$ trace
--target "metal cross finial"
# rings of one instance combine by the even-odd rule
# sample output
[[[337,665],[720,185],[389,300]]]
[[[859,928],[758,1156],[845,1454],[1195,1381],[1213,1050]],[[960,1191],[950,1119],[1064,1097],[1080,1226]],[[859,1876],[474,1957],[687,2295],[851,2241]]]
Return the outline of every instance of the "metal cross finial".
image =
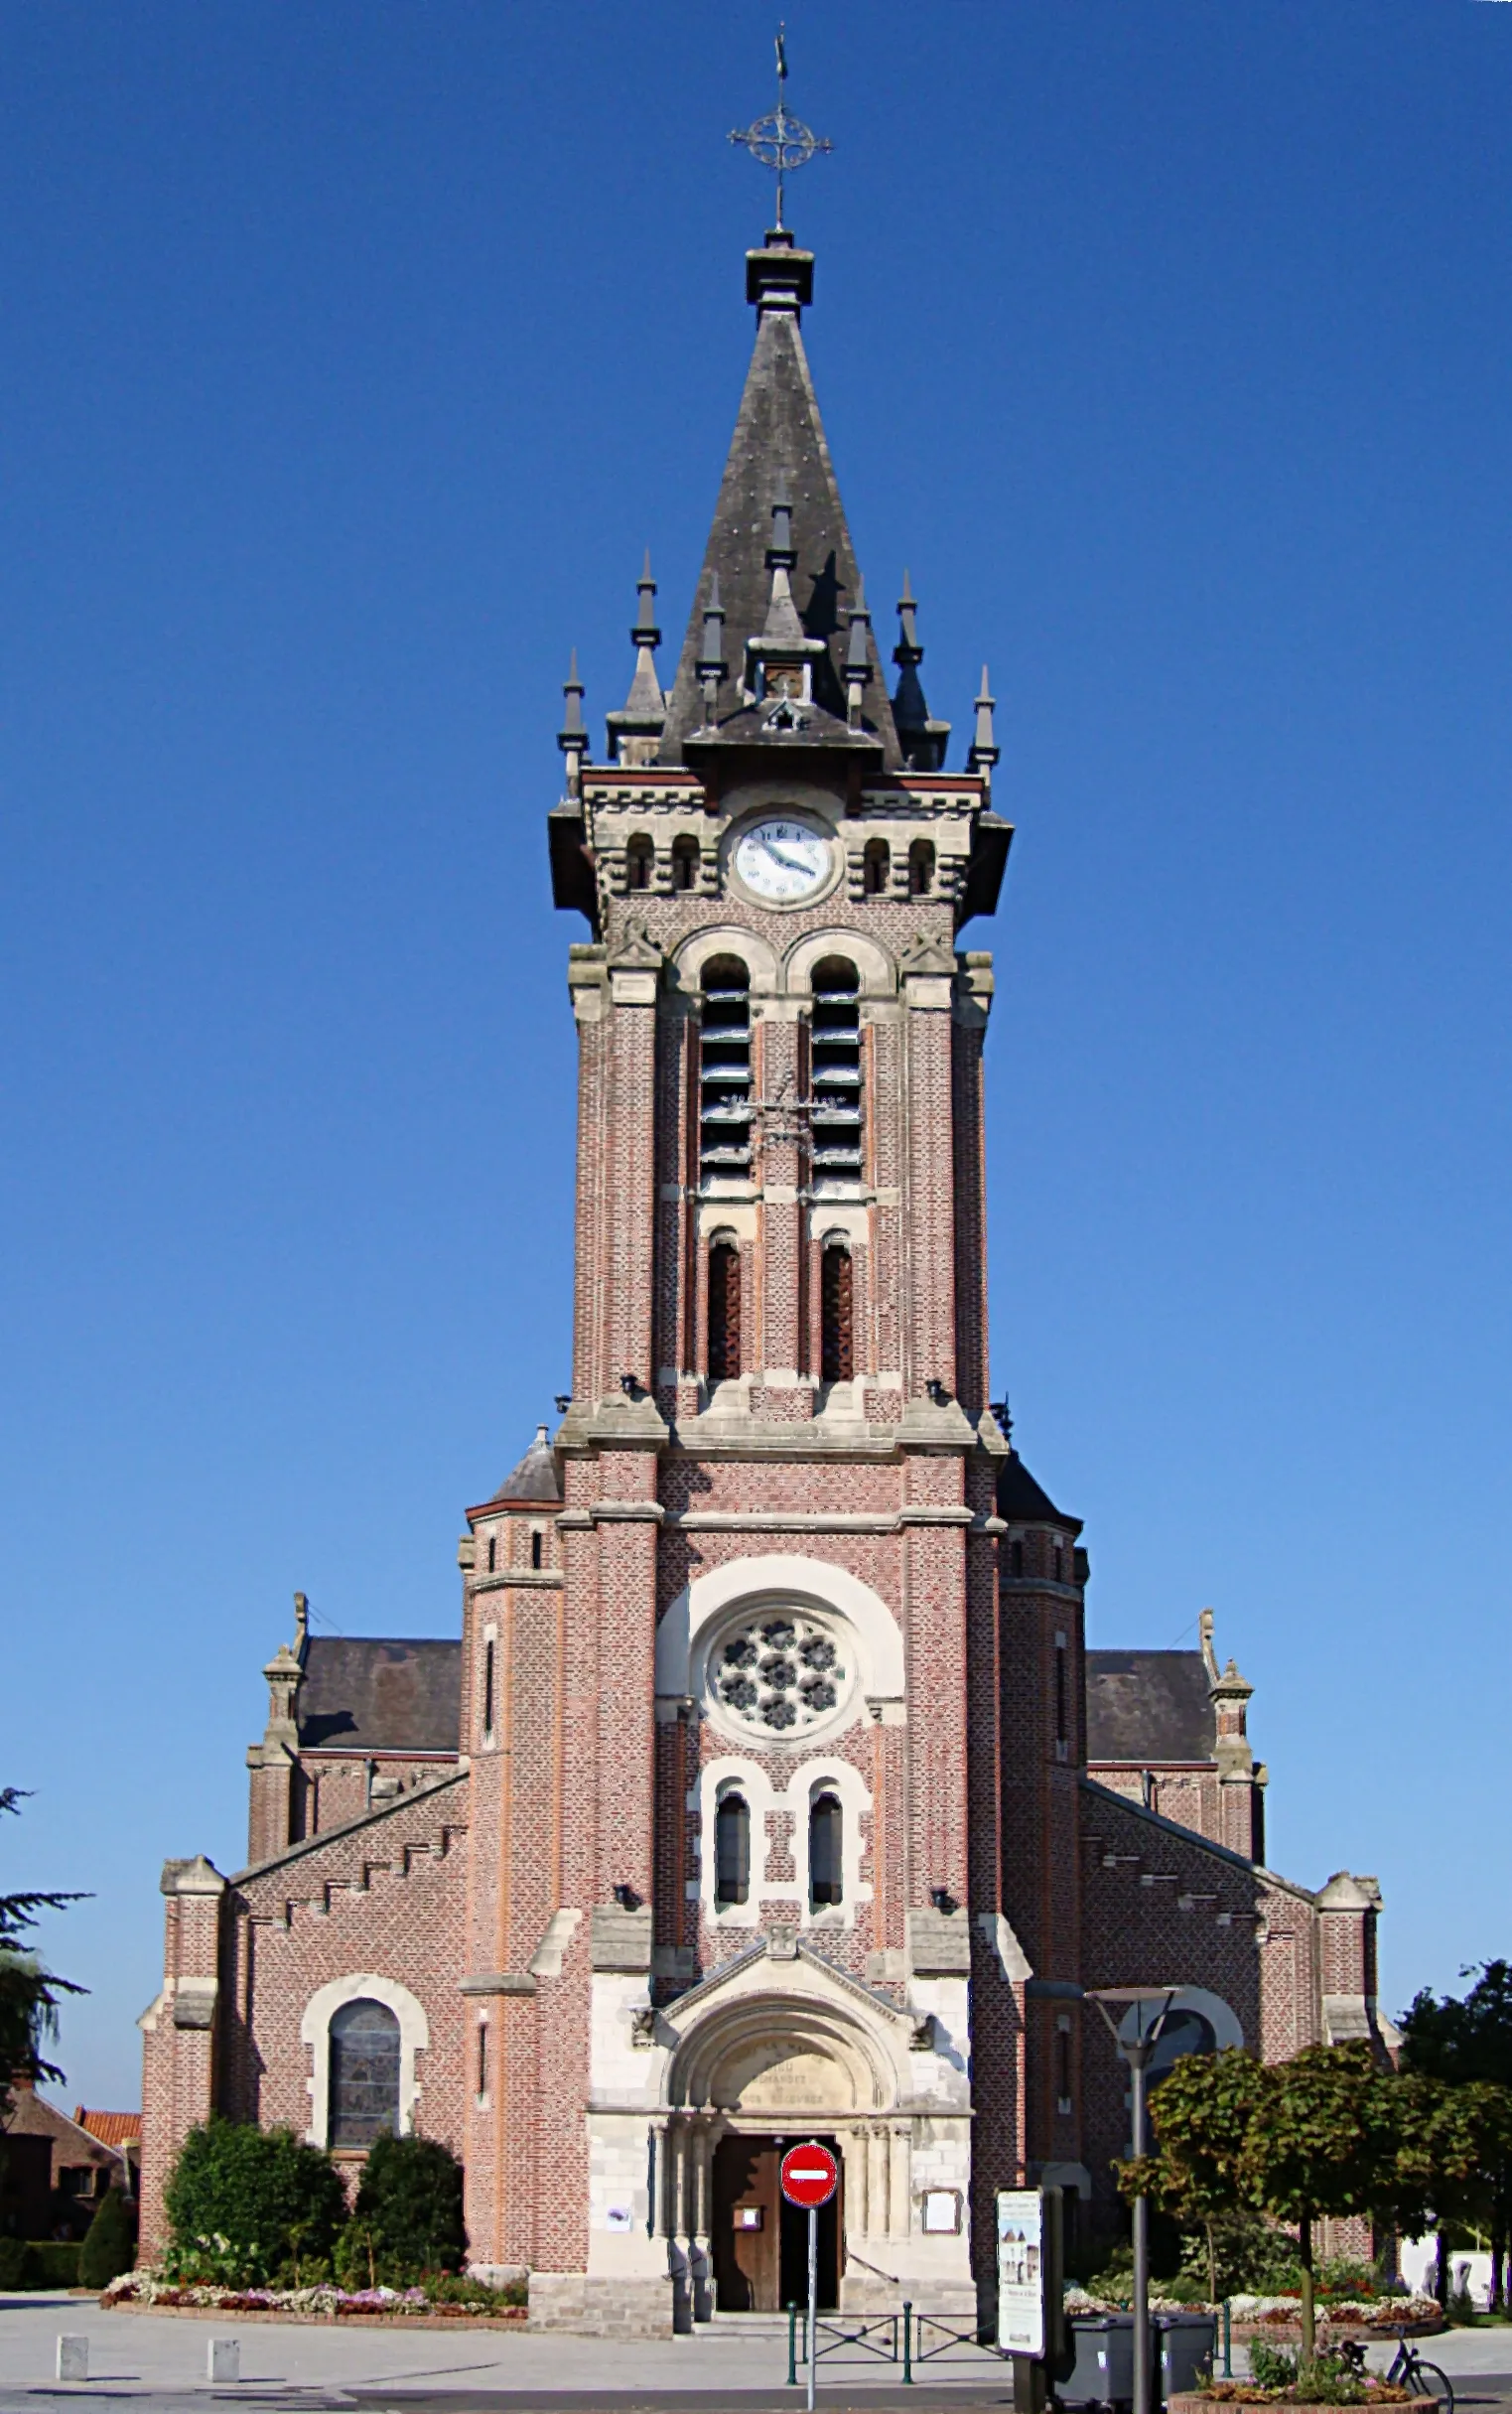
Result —
[[[731,131],[730,142],[746,147],[754,158],[776,175],[776,230],[784,230],[784,179],[789,172],[808,164],[817,153],[828,153],[833,147],[827,138],[817,137],[808,126],[785,108],[784,87],[788,72],[785,50],[785,25],[779,26],[776,38],[777,103],[775,111],[755,121],[748,129]]]

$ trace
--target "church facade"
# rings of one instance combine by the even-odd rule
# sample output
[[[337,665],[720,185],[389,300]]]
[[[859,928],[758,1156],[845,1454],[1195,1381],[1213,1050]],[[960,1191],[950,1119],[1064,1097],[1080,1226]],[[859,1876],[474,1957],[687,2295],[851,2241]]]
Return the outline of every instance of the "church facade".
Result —
[[[211,2111],[295,2128],[354,2167],[377,2134],[418,2128],[463,2161],[474,2268],[529,2275],[533,2323],[659,2334],[800,2294],[775,2170],[784,2143],[820,2136],[838,2151],[844,2182],[822,2238],[821,2294],[848,2307],[971,2314],[992,2277],[996,2189],[1058,2182],[1089,2233],[1114,2221],[1110,2160],[1127,2146],[1125,2073],[1087,1992],[1127,1984],[1176,1989],[1165,2054],[1236,2043],[1274,2059],[1317,2040],[1375,2034],[1376,1882],[1341,1873],[1315,1893],[1269,1870],[1245,1680],[1213,1650],[1088,1651],[1080,1528],[1031,1478],[993,1402],[988,1347],[983,1062],[994,992],[992,957],[962,933],[995,913],[1010,851],[986,677],[960,770],[924,699],[916,607],[904,584],[893,682],[885,676],[801,343],[814,261],[781,229],[746,258],[756,347],[680,657],[664,690],[650,571],[642,578],[630,690],[596,761],[574,669],[562,733],[566,792],[546,817],[556,904],[584,920],[566,968],[580,1061],[573,1393],[493,1496],[467,1511],[459,1640],[352,1639],[296,1634],[269,1661],[266,1733],[249,1751],[249,1865],[226,1876],[203,1856],[167,1864],[164,1988],[145,2017],[144,2236],[162,2240],[164,2182],[188,2128]]]

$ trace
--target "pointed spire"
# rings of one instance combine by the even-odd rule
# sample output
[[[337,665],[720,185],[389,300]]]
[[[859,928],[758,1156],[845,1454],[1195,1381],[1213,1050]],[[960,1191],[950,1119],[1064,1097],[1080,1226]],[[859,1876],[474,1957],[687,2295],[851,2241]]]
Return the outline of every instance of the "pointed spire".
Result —
[[[902,594],[898,602],[899,638],[893,656],[899,669],[899,680],[893,699],[893,717],[905,764],[914,771],[933,771],[942,768],[950,724],[931,719],[917,672],[924,653],[916,635],[916,600],[912,597],[909,576],[905,568]]]
[[[716,717],[719,689],[727,674],[724,634],[726,617],[721,601],[719,576],[717,570],[711,573],[708,599],[704,607],[701,646],[697,668],[703,692],[705,727],[712,726]]]
[[[846,665],[847,716],[851,729],[861,728],[864,693],[872,678],[871,653],[871,616],[865,604],[864,584],[858,580],[857,600],[849,616],[849,630]]]
[[[576,648],[572,649],[569,674],[564,684],[566,703],[563,726],[558,737],[558,743],[566,758],[568,793],[573,795],[579,794],[581,767],[588,750],[588,742],[582,709],[585,686],[579,675]]]
[[[981,776],[984,787],[990,791],[993,770],[1000,759],[1000,750],[996,744],[993,718],[995,699],[989,691],[987,666],[983,664],[981,688],[975,702],[975,729],[973,741],[967,755],[967,769]]]
[[[620,764],[642,764],[651,760],[665,722],[666,703],[655,672],[654,653],[662,636],[655,618],[656,583],[651,574],[649,549],[637,585],[638,609],[629,637],[636,649],[635,667],[624,709],[607,716],[611,757]]]

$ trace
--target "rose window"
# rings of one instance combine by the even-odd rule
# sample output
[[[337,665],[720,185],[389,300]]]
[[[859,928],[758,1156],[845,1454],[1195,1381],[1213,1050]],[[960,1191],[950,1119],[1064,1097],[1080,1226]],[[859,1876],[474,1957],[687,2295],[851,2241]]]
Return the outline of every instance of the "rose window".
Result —
[[[842,1646],[820,1622],[800,1612],[768,1614],[731,1634],[712,1653],[709,1665],[711,1687],[720,1705],[746,1727],[775,1737],[800,1734],[829,1717],[850,1687]]]

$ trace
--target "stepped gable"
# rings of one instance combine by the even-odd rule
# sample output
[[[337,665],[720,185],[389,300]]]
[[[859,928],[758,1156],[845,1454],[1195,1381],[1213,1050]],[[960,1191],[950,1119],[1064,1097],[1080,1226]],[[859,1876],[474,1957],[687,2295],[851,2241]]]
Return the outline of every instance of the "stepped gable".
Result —
[[[814,703],[841,725],[836,735],[845,743],[848,615],[862,603],[860,575],[802,341],[798,319],[812,289],[812,255],[795,249],[789,232],[768,233],[765,249],[748,254],[748,297],[759,309],[755,345],[656,759],[663,764],[683,764],[686,741],[706,720],[698,668],[707,606],[717,579],[730,664],[738,682],[749,639],[759,638],[766,626],[773,582],[767,556],[774,497],[783,480],[791,509],[791,591],[805,638],[821,641],[824,651],[814,657]],[[868,626],[865,640],[871,673],[862,730],[880,745],[883,765],[895,772],[904,766],[876,643]],[[748,714],[731,712],[732,688],[724,687],[719,733],[744,737]]]
[[[459,1640],[325,1636],[311,1637],[308,1642],[298,1701],[298,1740],[302,1751],[457,1753],[460,1733],[462,1646]]]
[[[1086,1654],[1087,1760],[1093,1764],[1122,1763],[1148,1767],[1212,1762],[1216,1749],[1216,1720],[1208,1672],[1201,1651],[1089,1649]]]

